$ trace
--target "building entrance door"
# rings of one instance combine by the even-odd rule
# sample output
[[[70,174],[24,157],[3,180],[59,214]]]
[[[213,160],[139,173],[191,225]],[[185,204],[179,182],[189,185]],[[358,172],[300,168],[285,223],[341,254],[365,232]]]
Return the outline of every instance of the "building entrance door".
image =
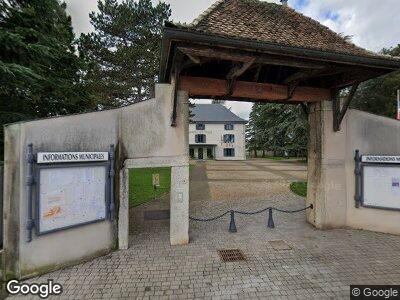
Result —
[[[207,148],[207,158],[209,159],[213,159],[213,153],[212,148]]]
[[[203,148],[199,148],[198,151],[198,159],[203,159]]]

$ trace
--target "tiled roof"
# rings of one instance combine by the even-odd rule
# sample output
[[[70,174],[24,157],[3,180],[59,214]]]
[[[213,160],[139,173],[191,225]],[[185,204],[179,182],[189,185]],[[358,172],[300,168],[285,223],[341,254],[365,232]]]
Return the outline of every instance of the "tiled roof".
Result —
[[[314,20],[297,12],[290,7],[268,2],[255,0],[219,0],[189,25],[178,25],[181,27],[198,32],[222,36],[244,39],[248,39],[294,47],[308,49],[312,49],[358,56],[391,58],[368,51],[353,44],[338,34]]]
[[[197,104],[190,109],[192,114],[191,121],[196,122],[211,122],[221,123],[225,122],[234,123],[247,123],[247,121],[239,117],[233,113],[226,107],[220,104]]]

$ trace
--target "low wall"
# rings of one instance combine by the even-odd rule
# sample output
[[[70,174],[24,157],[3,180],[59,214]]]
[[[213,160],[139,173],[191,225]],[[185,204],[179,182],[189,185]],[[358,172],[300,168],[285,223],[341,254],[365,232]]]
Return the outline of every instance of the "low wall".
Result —
[[[346,140],[346,153],[345,166],[347,198],[346,215],[346,225],[350,227],[390,233],[396,234],[400,234],[400,211],[382,210],[362,207],[356,208],[354,204],[355,187],[354,164],[354,150],[359,149],[361,154],[394,155],[400,155],[400,122],[396,120],[382,117],[355,110],[351,110],[346,120],[347,129]]]
[[[105,221],[60,231],[38,237],[34,231],[33,240],[28,243],[26,227],[27,217],[27,189],[26,185],[27,169],[26,157],[28,144],[33,143],[34,154],[41,151],[108,151],[110,144],[116,145],[116,175],[123,166],[125,160],[150,157],[188,156],[184,135],[187,123],[186,116],[178,115],[178,127],[171,127],[171,118],[173,103],[173,86],[166,84],[156,85],[156,98],[119,109],[11,124],[5,127],[4,202],[4,244],[7,275],[22,278],[46,272],[109,252],[117,246],[117,222]],[[120,189],[116,186],[116,206],[118,207],[118,194]],[[178,109],[182,109],[187,103],[178,103]],[[117,186],[120,178],[116,178]]]
[[[389,155],[400,155],[400,121],[378,116],[357,110],[348,110],[339,132],[333,132],[332,111],[331,102],[323,102],[319,104],[315,104],[310,115],[310,123],[311,127],[310,134],[308,182],[309,181],[307,202],[316,208],[308,213],[308,221],[320,228],[327,228],[348,227],[396,234],[400,234],[400,211],[383,210],[363,207],[355,208],[355,164],[354,160],[355,150],[359,149],[361,154]]]

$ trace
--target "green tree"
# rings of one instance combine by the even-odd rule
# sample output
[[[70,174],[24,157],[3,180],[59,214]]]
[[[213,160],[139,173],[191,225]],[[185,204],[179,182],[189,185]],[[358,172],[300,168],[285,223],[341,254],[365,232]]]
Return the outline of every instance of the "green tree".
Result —
[[[400,70],[365,82],[360,85],[352,103],[351,107],[372,113],[392,118],[396,116],[396,108],[397,104],[396,99],[396,93],[397,89],[400,89]],[[395,56],[400,56],[400,43],[396,48],[384,49],[381,51],[383,54]]]
[[[61,4],[56,0],[8,0],[0,2],[0,43],[2,47],[0,54],[0,119],[2,124],[23,120],[79,112],[94,105],[86,100],[87,96],[80,83],[80,74],[81,62],[74,49],[74,37],[70,20],[65,11],[65,4]],[[1,136],[1,150],[3,142],[3,130]]]
[[[247,126],[246,127],[246,144],[247,150],[254,153],[254,157],[257,157],[257,152],[258,150],[264,148],[260,145],[262,144],[261,134],[259,131],[260,127],[258,123],[260,119],[260,108],[257,106],[261,105],[256,103],[257,104],[254,104],[251,112],[249,118],[249,122]]]
[[[91,22],[94,27],[95,32],[81,35],[79,46],[80,55],[86,60],[87,66],[85,81],[89,89],[104,106],[120,106],[148,99],[151,95],[151,91],[157,78],[159,67],[162,28],[165,21],[169,19],[171,12],[169,5],[162,2],[153,7],[151,0],[125,0],[121,2],[114,0],[97,1],[99,12],[90,14]]]
[[[252,109],[246,134],[248,150],[252,151],[261,150],[264,157],[265,151],[272,151],[274,155],[285,155],[302,156],[306,155],[307,151],[308,126],[307,117],[300,106],[266,103],[268,104],[255,104]]]

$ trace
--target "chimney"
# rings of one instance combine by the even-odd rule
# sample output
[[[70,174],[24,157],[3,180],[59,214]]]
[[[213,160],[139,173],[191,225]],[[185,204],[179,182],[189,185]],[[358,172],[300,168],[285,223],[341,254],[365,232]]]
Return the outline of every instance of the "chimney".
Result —
[[[288,6],[288,0],[280,0],[280,2],[281,2],[283,6]]]

